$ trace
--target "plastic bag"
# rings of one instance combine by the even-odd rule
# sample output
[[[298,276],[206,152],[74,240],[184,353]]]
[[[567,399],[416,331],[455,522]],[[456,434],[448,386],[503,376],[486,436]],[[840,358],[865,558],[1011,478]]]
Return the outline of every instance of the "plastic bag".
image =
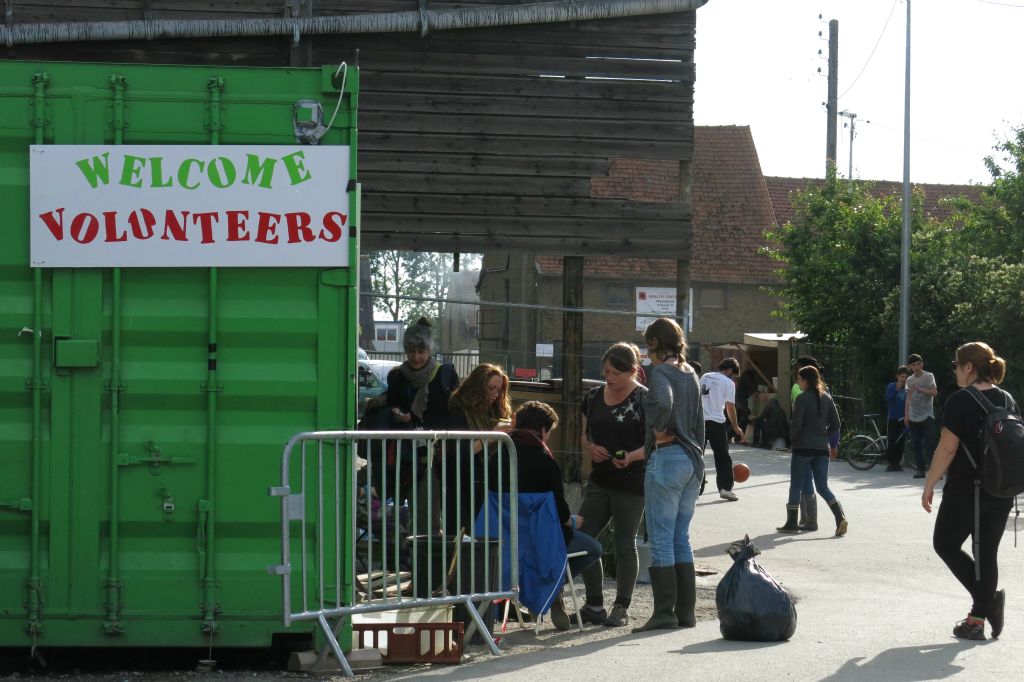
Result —
[[[789,639],[796,631],[797,615],[793,601],[787,591],[774,580],[755,558],[758,551],[746,537],[734,557],[734,564],[721,580],[716,590],[716,603],[719,615],[721,633],[724,639],[746,641],[780,641]]]

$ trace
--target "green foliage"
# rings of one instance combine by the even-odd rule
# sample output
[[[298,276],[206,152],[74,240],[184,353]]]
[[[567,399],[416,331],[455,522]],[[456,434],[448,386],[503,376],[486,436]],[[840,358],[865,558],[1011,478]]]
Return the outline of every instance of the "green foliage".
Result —
[[[391,295],[442,299],[446,296],[451,279],[450,254],[418,252],[378,251],[368,253],[373,289],[375,293]],[[396,298],[375,297],[374,306],[377,311],[386,313],[393,320],[413,321],[421,317],[437,320],[441,320],[444,310],[444,303]]]
[[[959,344],[979,339],[988,343],[1008,361],[1007,389],[1024,398],[1024,350],[1018,342],[1024,332],[1024,128],[1017,128],[1012,137],[995,147],[1003,156],[999,164],[991,156],[985,160],[994,179],[977,205],[960,198],[950,200],[955,210],[951,218],[941,223],[923,217],[921,195],[912,197],[911,292],[910,351],[920,353],[943,386],[954,380],[948,362]],[[890,381],[897,363],[899,306],[901,203],[899,196],[874,197],[868,184],[840,181],[832,174],[821,187],[812,187],[794,197],[795,220],[767,235],[773,245],[769,252],[785,266],[779,270],[782,283],[774,292],[785,301],[781,312],[814,341],[856,348],[867,363],[865,394]]]
[[[452,279],[452,255],[447,253],[422,252],[377,251],[367,253],[373,293],[382,295],[374,297],[373,304],[376,311],[384,313],[392,320],[401,320],[410,323],[421,317],[426,317],[435,322],[435,340],[441,348],[443,328],[439,323],[443,318],[450,284]],[[481,256],[474,254],[460,254],[460,264],[463,269],[480,269]],[[435,301],[412,300],[403,297],[439,299]]]

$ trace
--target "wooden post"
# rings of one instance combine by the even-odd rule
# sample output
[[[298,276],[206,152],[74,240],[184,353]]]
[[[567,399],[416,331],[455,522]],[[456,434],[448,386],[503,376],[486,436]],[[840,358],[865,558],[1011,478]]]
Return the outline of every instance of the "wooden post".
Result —
[[[692,226],[686,240],[690,248],[685,250],[683,257],[677,259],[676,274],[676,311],[677,321],[682,319],[687,315],[689,294],[689,282],[693,237],[692,220],[688,223]],[[687,161],[680,161],[679,168],[679,200],[690,205],[692,195],[691,172],[691,164]],[[685,323],[681,325],[686,333],[688,339],[689,332],[693,327],[693,320],[686,319]]]
[[[564,481],[571,483],[580,483],[581,467],[579,443],[581,429],[581,421],[578,407],[581,401],[583,362],[583,315],[578,312],[564,312],[563,317],[563,374],[562,397],[563,407],[561,429],[565,455],[562,464]],[[583,256],[566,256],[563,262],[563,306],[567,308],[581,308],[583,303]]]

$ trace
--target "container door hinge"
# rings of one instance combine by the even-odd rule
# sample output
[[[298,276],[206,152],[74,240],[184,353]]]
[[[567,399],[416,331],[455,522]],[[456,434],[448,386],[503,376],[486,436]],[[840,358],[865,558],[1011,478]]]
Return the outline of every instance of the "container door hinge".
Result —
[[[31,511],[33,508],[33,504],[31,498],[23,498],[19,499],[7,501],[0,500],[0,509],[10,509],[18,511]]]
[[[285,575],[291,575],[291,569],[290,565],[272,565],[267,567],[267,570],[270,575],[276,575],[280,576]]]

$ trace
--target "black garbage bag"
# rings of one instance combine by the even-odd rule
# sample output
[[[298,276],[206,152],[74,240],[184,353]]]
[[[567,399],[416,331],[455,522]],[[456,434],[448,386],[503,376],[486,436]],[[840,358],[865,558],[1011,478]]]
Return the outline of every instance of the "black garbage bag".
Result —
[[[716,603],[719,616],[721,633],[725,639],[745,641],[781,641],[789,639],[796,631],[797,615],[793,601],[785,589],[777,583],[757,561],[755,557],[758,552],[747,536],[740,544],[739,551],[734,554],[734,564],[721,580],[716,590]]]

